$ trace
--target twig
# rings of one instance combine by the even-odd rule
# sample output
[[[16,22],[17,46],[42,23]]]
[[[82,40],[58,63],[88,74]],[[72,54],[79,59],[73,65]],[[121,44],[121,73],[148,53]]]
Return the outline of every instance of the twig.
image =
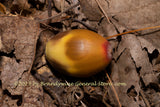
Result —
[[[151,104],[152,107],[160,103],[160,101],[158,101],[156,102]]]
[[[118,102],[119,106],[120,107],[122,107],[117,93],[114,86],[113,85],[113,84],[107,72],[106,73],[107,77],[109,81],[110,82],[114,93]]]
[[[97,3],[103,13],[107,19],[107,20],[109,23],[110,24],[111,24],[110,20],[107,14],[104,10],[99,1],[100,0],[96,0]]]
[[[87,107],[83,102],[81,99],[80,101],[83,107]],[[70,85],[65,79],[65,83],[66,82],[69,87]],[[79,99],[78,95],[75,93],[76,98]]]
[[[140,90],[140,93],[147,107],[151,107],[148,100],[146,98],[143,91],[144,90]]]
[[[61,12],[63,12],[65,7],[65,0],[61,0]]]
[[[83,103],[84,102],[80,100],[81,103],[83,107],[88,107]],[[76,98],[79,99],[79,96],[75,93]]]
[[[24,6],[22,8],[20,12],[20,16],[21,15],[27,2],[27,0],[25,0]]]
[[[45,21],[46,20],[53,19],[60,16],[64,13],[75,7],[79,5],[80,3],[78,1],[78,3],[72,6],[60,13],[54,16],[46,18],[47,19],[38,20],[38,22]]]
[[[140,31],[145,30],[151,29],[160,28],[160,26],[155,26],[151,27],[148,27],[134,30],[129,31],[122,33],[114,35],[108,37],[104,37],[107,39],[110,39],[114,37],[115,37],[126,34]]]
[[[58,31],[58,29],[57,28],[53,28],[53,27],[44,23],[40,23],[40,27],[43,28],[47,29],[51,31]]]
[[[107,91],[106,91],[103,96],[103,101],[102,99],[103,103],[107,106],[105,107],[112,107],[112,106],[108,104],[105,100],[105,96],[107,95]]]

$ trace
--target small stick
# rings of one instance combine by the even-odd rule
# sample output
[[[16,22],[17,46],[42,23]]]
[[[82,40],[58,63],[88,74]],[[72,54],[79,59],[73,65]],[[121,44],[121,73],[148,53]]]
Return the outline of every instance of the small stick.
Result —
[[[160,103],[160,101],[158,101],[156,102],[151,104],[151,106],[154,106]]]
[[[37,21],[39,22],[47,20],[52,19],[53,19],[60,16],[64,13],[75,7],[79,5],[80,3],[78,1],[78,3],[72,6],[60,13],[54,16],[50,17],[40,20]]]
[[[110,82],[114,93],[118,102],[119,106],[120,107],[122,107],[117,93],[113,84],[107,72],[106,73],[107,77],[109,81]]]
[[[61,0],[61,12],[63,12],[65,7],[65,0]]]
[[[80,100],[81,103],[83,107],[88,107],[83,103],[84,102]],[[75,93],[76,98],[78,98],[80,97],[76,94]]]
[[[140,90],[140,93],[147,107],[151,107],[148,100],[146,98],[143,91],[144,90]]]
[[[27,0],[25,0],[24,6],[22,8],[20,12],[20,16],[21,15],[27,2]]]
[[[109,23],[110,25],[111,23],[107,14],[104,10],[99,1],[100,0],[96,0],[97,3],[103,13],[107,19],[107,20]]]
[[[81,103],[83,107],[87,107],[83,102],[81,99],[80,102]],[[69,87],[70,85],[68,82],[68,81],[65,80],[65,82],[66,82]],[[79,98],[79,96],[75,93],[76,98]]]
[[[105,100],[105,96],[107,95],[107,91],[106,91],[103,96],[103,101],[102,99],[103,103],[107,106],[105,107],[112,107],[112,106],[108,104]]]
[[[135,32],[140,31],[151,29],[160,28],[160,26],[155,26],[151,27],[148,27],[134,30],[129,31],[122,33],[114,35],[108,37],[104,37],[107,39],[110,39],[114,37],[115,37],[126,34]]]

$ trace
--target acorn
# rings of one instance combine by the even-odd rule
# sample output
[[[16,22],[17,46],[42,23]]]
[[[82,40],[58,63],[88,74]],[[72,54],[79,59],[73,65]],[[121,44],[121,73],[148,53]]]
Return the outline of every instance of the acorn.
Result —
[[[45,51],[46,57],[48,61],[53,67],[56,70],[65,74],[76,77],[88,77],[93,75],[101,71],[110,63],[111,59],[111,50],[109,42],[104,38],[100,35],[92,31],[83,29],[76,29],[74,30],[73,30],[62,32],[58,34],[49,40],[46,45],[46,49]]]

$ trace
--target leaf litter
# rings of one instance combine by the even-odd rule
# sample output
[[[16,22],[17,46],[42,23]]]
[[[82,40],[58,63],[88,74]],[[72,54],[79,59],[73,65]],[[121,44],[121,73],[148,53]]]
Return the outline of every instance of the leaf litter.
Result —
[[[19,7],[24,7],[20,10],[27,9],[21,15],[26,17],[16,16],[0,15],[0,77],[1,85],[0,92],[2,93],[0,105],[3,106],[7,105],[11,106],[72,106],[96,106],[98,105],[103,107],[108,106],[119,106],[113,90],[110,85],[102,86],[44,86],[42,88],[42,82],[47,83],[54,83],[56,82],[68,84],[73,83],[95,82],[107,83],[108,80],[106,76],[105,71],[87,79],[80,79],[63,76],[60,74],[55,72],[45,59],[44,51],[45,49],[45,43],[53,36],[59,32],[70,29],[79,28],[86,28],[85,24],[86,24],[95,28],[97,32],[103,36],[109,36],[131,30],[160,25],[159,18],[160,14],[159,9],[160,2],[157,0],[153,1],[149,0],[143,0],[139,1],[131,0],[130,1],[126,0],[99,0],[99,6],[95,0],[88,0],[91,2],[86,2],[86,0],[79,0],[80,6],[67,10],[67,9],[79,1],[77,0],[69,0],[55,1],[52,5],[52,15],[56,16],[58,12],[65,11],[62,16],[58,16],[56,20],[52,20],[50,24],[46,22],[40,22],[44,25],[42,32],[38,35],[39,30],[35,19],[43,19],[47,18],[47,3],[41,1],[37,3],[38,6],[42,6],[44,8],[38,8],[33,4],[37,4],[29,0],[19,2],[16,0],[15,1]],[[159,42],[160,38],[159,33],[159,29],[153,29],[151,30],[142,31],[122,36],[109,40],[113,49],[112,53],[113,59],[110,65],[105,69],[109,74],[118,95],[118,97],[122,106],[132,107],[145,106],[153,106],[158,107],[160,103],[158,99],[160,99],[160,87],[159,83],[160,73],[159,74],[160,68],[159,57],[160,47]],[[11,11],[12,14],[20,14],[19,10],[15,10],[6,4],[13,3],[13,2],[2,2],[7,9]],[[112,24],[109,23],[104,15],[105,12]],[[26,2],[26,7],[21,6]],[[58,27],[59,23],[63,26]],[[73,22],[78,19],[77,23]],[[32,11],[31,14],[27,11]],[[58,25],[55,21],[58,20]],[[30,74],[30,68],[32,69]],[[62,17],[68,16],[65,18]],[[34,64],[32,64],[34,60]]]

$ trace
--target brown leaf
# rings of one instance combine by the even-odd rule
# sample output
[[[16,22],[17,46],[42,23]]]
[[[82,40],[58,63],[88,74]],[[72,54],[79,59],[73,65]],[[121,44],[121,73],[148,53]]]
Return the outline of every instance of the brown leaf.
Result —
[[[56,76],[52,74],[52,72],[48,67],[44,66],[42,67],[36,71],[36,74],[34,75],[36,78],[37,79],[41,82],[40,83],[49,94],[50,92],[50,96],[56,99],[59,104],[59,105],[63,105],[64,104],[62,94],[63,96],[64,88],[65,87],[61,87],[57,85],[52,85],[52,84],[56,84],[57,82],[57,84],[61,81],[56,77],[54,77]],[[51,84],[51,85],[47,85],[47,84]]]
[[[94,21],[99,21],[101,19],[102,15],[101,11],[99,9],[98,5],[95,0],[80,0],[80,4],[82,9],[82,11],[89,20]]]
[[[117,61],[112,63],[112,72],[111,77],[116,90],[119,98],[122,105],[123,106],[131,106],[135,107],[139,105],[140,103],[143,107],[144,106],[144,102],[139,100],[139,93],[140,89],[139,82],[140,80],[138,75],[136,71],[136,66],[135,68],[134,62],[131,56],[129,49],[125,49],[121,54],[121,55]],[[115,94],[113,93],[113,89],[110,87],[108,91],[109,97],[110,100],[112,105],[118,106],[116,102]]]
[[[70,3],[65,0],[64,1],[63,3],[63,0],[54,0],[54,4],[56,8],[60,11],[63,9],[63,10],[67,9],[70,5],[68,4]]]
[[[1,79],[2,81],[2,89],[6,89],[13,95],[18,95],[22,94],[24,89],[22,88],[25,88],[20,86],[18,87],[17,88],[19,81],[19,80],[22,76],[24,71],[28,70],[27,69],[24,65],[23,63],[17,63],[15,59],[4,57],[2,57],[2,60],[1,60],[3,64],[1,65],[2,67]]]
[[[41,66],[46,64],[45,55],[44,51],[45,52],[46,41],[47,43],[49,39],[54,36],[54,33],[48,30],[45,30],[41,32],[37,42],[37,47],[35,59],[33,69],[35,69],[41,67]]]
[[[3,99],[2,93],[3,95],[3,91],[0,87],[0,106],[2,106],[2,99],[3,101],[2,97]]]
[[[0,33],[2,45],[2,47],[0,51],[0,58],[1,62],[0,67],[1,73],[2,89],[4,90],[8,90],[8,92],[12,95],[22,95],[24,98],[24,100],[27,100],[26,96],[32,95],[34,93],[36,94],[33,99],[36,98],[36,95],[43,96],[39,93],[40,94],[35,93],[40,91],[38,90],[43,88],[40,85],[38,89],[37,89],[29,84],[31,82],[37,82],[33,78],[28,72],[32,66],[32,65],[34,58],[35,49],[38,33],[38,27],[35,21],[21,17],[3,16],[5,17],[0,17]],[[30,91],[31,89],[35,91],[35,92]],[[42,99],[38,101],[42,102]],[[28,102],[28,103],[32,103],[33,101],[32,102]],[[39,105],[41,104],[36,104]]]
[[[43,100],[43,89],[39,82],[35,80],[35,78],[34,77],[30,75],[30,76],[29,80],[28,85],[25,90],[25,92],[23,98],[24,96],[23,100],[24,98],[23,106],[24,106],[28,107],[26,106],[29,105],[33,107],[33,106],[38,107],[44,107]],[[24,78],[26,78],[28,74],[27,72],[26,75],[24,73]],[[22,81],[22,83],[28,81],[26,80],[24,81]]]
[[[159,22],[160,12],[159,10],[160,6],[160,1],[158,0],[150,1],[152,0],[143,0],[139,1],[131,0],[130,1],[126,0],[112,0],[109,4],[108,12],[107,10],[109,16],[115,16],[114,18],[120,22],[118,23],[120,23],[125,26],[129,28],[136,29],[151,26],[159,25],[160,21]]]
[[[146,27],[155,26],[160,24],[158,17],[160,16],[160,12],[158,10],[160,3],[159,1],[155,1],[145,0],[138,1],[130,0],[132,1],[124,0],[119,1],[117,0],[113,0],[109,3],[109,7],[108,10],[105,10],[110,18],[114,26],[116,31],[121,33],[127,29],[136,29]],[[141,36],[137,38],[133,35],[124,35],[120,41],[118,46],[114,47],[114,49],[117,49],[118,53],[113,53],[114,58],[118,61],[121,56],[121,55],[125,49],[129,49],[131,57],[135,63],[131,66],[135,66],[137,69],[136,71],[138,72],[143,81],[146,86],[150,84],[151,83],[158,83],[158,80],[157,75],[154,71],[151,63],[155,64],[156,60],[154,63],[152,60],[152,63],[150,62],[151,58],[147,55],[153,53],[153,51],[158,50],[158,54],[160,45],[159,44],[159,39],[158,30],[154,29],[155,30],[140,31],[142,32]],[[106,21],[103,19],[101,23],[100,30],[106,34],[110,33],[110,28]],[[112,34],[114,30],[112,28]],[[146,47],[147,51],[144,49]],[[120,62],[123,63],[123,62],[124,61]],[[158,57],[153,57],[156,58]]]
[[[119,56],[121,52],[124,51],[125,47],[126,48],[130,50],[130,53],[135,63],[136,64],[132,66],[136,66],[137,70],[138,69],[140,70],[138,71],[144,82],[146,86],[151,82],[157,82],[157,78],[153,71],[153,69],[151,63],[150,64],[149,59],[146,51],[141,48],[141,45],[137,38],[133,35],[127,35],[122,38],[122,42],[120,43],[118,48],[119,54]]]
[[[160,44],[159,46],[160,41],[159,30],[155,32],[152,32],[149,34],[142,36],[138,37],[139,40],[143,49],[147,49],[146,50],[150,56],[149,55],[150,61],[151,62],[153,66],[157,66],[155,65],[158,64],[160,60],[160,56],[159,58],[160,54],[159,55],[160,51]]]
[[[28,0],[14,0],[12,5],[16,5],[24,9],[29,9],[30,7],[30,3],[29,5]]]

